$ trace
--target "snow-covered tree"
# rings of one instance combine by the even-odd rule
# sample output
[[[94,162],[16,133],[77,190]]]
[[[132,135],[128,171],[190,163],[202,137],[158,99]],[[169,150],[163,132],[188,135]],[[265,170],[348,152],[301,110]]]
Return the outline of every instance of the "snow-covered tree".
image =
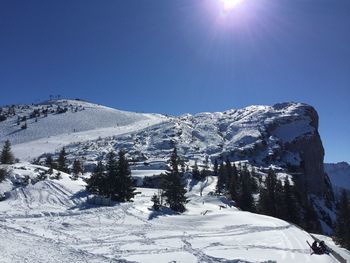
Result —
[[[75,159],[73,163],[72,171],[73,175],[74,176],[72,177],[75,181],[77,179],[79,175],[83,173],[83,167],[81,161],[79,159]]]
[[[14,156],[11,150],[11,144],[9,140],[6,140],[2,150],[0,158],[1,164],[13,164],[15,160]]]
[[[68,173],[69,171],[69,170],[66,163],[66,158],[67,154],[64,147],[63,147],[59,154],[57,161],[57,169],[63,172]]]

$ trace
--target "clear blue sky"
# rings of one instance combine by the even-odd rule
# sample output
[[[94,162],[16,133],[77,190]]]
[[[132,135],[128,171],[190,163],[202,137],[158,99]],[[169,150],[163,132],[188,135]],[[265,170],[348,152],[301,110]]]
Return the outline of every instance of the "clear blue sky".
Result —
[[[320,131],[326,151],[326,161],[350,161],[350,0],[245,0],[233,10],[223,11],[221,0],[76,0],[36,1],[0,0],[0,104],[29,103],[47,99],[51,93],[73,98],[77,97],[125,110],[145,112],[156,112],[178,115],[186,112],[219,111],[255,104],[271,104],[287,101],[308,102],[318,110],[320,117]]]

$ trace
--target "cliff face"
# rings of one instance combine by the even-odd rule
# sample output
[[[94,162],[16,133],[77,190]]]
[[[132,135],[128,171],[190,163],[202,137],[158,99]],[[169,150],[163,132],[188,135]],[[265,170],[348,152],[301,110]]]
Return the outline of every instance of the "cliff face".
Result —
[[[315,194],[319,196],[323,195],[329,189],[326,189],[326,176],[323,165],[324,161],[324,150],[320,136],[318,130],[319,117],[316,111],[312,106],[304,105],[299,108],[303,111],[303,115],[309,120],[309,125],[312,129],[311,128],[312,132],[304,134],[301,134],[294,139],[293,141],[285,143],[284,148],[286,152],[291,152],[300,156],[300,162],[298,170],[301,174],[306,190],[310,193]],[[293,119],[286,122],[293,123]],[[285,163],[288,165],[288,162]]]

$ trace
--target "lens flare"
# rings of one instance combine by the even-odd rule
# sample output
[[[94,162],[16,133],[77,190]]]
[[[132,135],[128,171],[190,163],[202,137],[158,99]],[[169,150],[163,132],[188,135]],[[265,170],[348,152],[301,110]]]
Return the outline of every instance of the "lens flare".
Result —
[[[221,0],[221,1],[223,5],[224,10],[227,11],[231,10],[235,8],[243,2],[245,0]]]

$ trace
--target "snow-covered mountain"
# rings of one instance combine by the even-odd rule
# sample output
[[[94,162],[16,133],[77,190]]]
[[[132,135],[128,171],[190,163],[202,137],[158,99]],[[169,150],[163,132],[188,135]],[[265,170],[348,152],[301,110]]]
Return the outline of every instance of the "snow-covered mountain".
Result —
[[[300,103],[284,103],[271,106],[252,106],[242,109],[230,110],[223,112],[189,114],[178,117],[169,117],[158,114],[147,114],[127,112],[114,109],[79,100],[56,100],[33,105],[22,105],[3,107],[0,114],[7,119],[0,123],[0,137],[2,141],[9,139],[13,145],[14,154],[21,160],[30,161],[46,153],[54,153],[65,145],[71,154],[70,158],[81,158],[85,163],[86,167],[91,167],[109,151],[124,148],[135,162],[149,165],[149,169],[160,166],[164,167],[173,146],[176,145],[186,164],[191,164],[196,160],[200,163],[228,159],[232,161],[247,160],[253,165],[265,167],[272,165],[284,168],[289,172],[302,179],[310,193],[323,197],[326,192],[330,192],[323,166],[324,149],[318,131],[318,115],[314,108],[308,105]]]
[[[82,177],[76,181],[70,180],[70,175],[56,171],[51,175],[47,175],[47,167],[21,162],[14,165],[0,167],[8,169],[9,175],[0,185],[0,219],[0,248],[1,253],[0,262],[153,262],[156,254],[158,262],[336,262],[333,257],[324,256],[310,257],[306,240],[313,240],[309,234],[290,224],[274,218],[240,211],[234,207],[229,207],[227,198],[212,195],[218,178],[210,176],[204,182],[188,181],[188,197],[187,212],[178,216],[167,210],[159,214],[151,210],[151,197],[157,189],[139,188],[134,203],[127,203],[109,207],[97,207],[90,204]],[[79,157],[88,172],[111,150],[125,149],[131,161],[132,175],[142,184],[143,178],[162,173],[166,168],[170,154],[175,144],[185,166],[192,166],[196,160],[200,166],[213,164],[214,160],[222,161],[226,160],[243,162],[256,169],[256,176],[263,178],[266,174],[266,168],[274,167],[279,178],[299,178],[312,198],[325,233],[331,231],[329,218],[334,218],[331,187],[323,167],[324,150],[318,131],[318,114],[311,106],[299,103],[285,103],[272,106],[252,106],[242,109],[175,117],[153,114],[126,112],[79,100],[56,100],[33,105],[21,105],[2,107],[0,111],[0,142],[10,139],[16,157],[24,161],[34,161],[40,165],[48,154],[55,155],[65,145],[70,163]],[[349,258],[348,252],[339,250],[343,257]],[[44,248],[39,251],[33,250],[33,244]]]
[[[338,163],[334,163],[336,164],[328,163],[324,165],[326,173],[327,173],[330,179],[336,194],[339,195],[339,194],[343,189],[348,191],[350,194],[350,165],[346,162],[342,162]]]
[[[323,167],[323,161],[324,151],[318,131],[318,114],[311,106],[300,103],[285,103],[272,106],[251,106],[243,109],[229,110],[224,112],[189,114],[178,117],[168,117],[157,114],[146,114],[127,112],[113,109],[79,100],[57,100],[42,103],[37,105],[22,105],[2,108],[2,115],[6,114],[7,119],[0,123],[0,137],[2,141],[10,139],[16,156],[22,160],[32,160],[45,153],[52,153],[66,145],[74,158],[80,157],[86,161],[86,165],[92,164],[103,157],[109,150],[124,148],[134,160],[152,165],[167,160],[173,146],[176,145],[184,159],[189,162],[196,160],[200,162],[228,159],[232,161],[247,160],[257,166],[265,166],[274,165],[285,168],[296,175],[301,174],[309,192],[321,196],[327,191],[326,179]],[[26,121],[27,129],[21,129]]]

